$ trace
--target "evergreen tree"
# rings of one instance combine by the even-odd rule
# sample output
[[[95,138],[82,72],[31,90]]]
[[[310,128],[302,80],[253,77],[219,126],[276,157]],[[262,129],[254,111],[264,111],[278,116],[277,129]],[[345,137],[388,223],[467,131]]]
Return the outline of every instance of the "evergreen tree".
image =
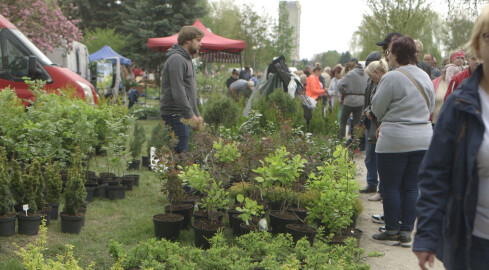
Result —
[[[180,28],[186,25],[192,25],[196,19],[204,16],[207,12],[207,0],[168,0],[164,1],[156,0],[136,0],[124,3],[122,15],[124,19],[120,28],[125,33],[131,37],[128,43],[129,57],[136,62],[138,66],[142,66],[149,70],[156,70],[163,62],[163,55],[148,50],[147,45],[147,38],[164,37],[172,35],[178,32]]]

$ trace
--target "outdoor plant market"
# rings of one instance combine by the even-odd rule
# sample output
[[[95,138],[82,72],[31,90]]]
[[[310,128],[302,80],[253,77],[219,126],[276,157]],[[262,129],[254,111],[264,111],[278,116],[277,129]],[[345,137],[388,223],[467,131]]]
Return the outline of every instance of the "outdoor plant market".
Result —
[[[489,200],[485,197],[489,187],[489,68],[489,5],[486,1],[417,0],[413,1],[355,0],[345,3],[297,1],[219,0],[174,0],[101,1],[20,0],[0,2],[0,228],[0,269],[414,269],[485,269],[489,263]],[[324,17],[331,26],[324,36],[310,30]],[[343,24],[339,14],[349,8],[353,25]]]

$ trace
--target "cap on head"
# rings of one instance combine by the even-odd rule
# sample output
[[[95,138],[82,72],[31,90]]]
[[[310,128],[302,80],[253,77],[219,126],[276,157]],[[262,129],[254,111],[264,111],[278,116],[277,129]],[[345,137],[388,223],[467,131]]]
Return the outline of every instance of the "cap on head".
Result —
[[[374,51],[372,52],[367,56],[365,64],[367,67],[371,62],[380,60],[382,57],[381,53],[377,51]]]
[[[352,62],[353,62],[357,64],[359,63],[357,58],[353,58],[349,61]]]
[[[384,40],[377,42],[376,45],[381,46],[384,48],[389,45],[391,41],[394,36],[403,36],[403,35],[397,32],[392,32],[387,35]]]
[[[250,79],[247,84],[248,84],[249,89],[254,90],[255,85],[254,81]]]

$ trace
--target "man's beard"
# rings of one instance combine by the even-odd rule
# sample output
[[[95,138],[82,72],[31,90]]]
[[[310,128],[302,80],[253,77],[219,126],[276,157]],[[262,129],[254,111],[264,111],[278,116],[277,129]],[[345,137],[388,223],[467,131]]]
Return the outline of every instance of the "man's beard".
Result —
[[[189,53],[192,55],[197,54],[199,52],[199,48],[198,47],[194,47],[190,46],[189,49]]]

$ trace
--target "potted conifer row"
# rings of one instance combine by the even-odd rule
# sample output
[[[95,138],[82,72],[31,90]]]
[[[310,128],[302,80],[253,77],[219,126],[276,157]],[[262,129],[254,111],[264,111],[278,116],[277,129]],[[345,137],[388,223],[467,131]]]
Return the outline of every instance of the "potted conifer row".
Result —
[[[15,203],[12,193],[10,191],[10,187],[9,183],[10,179],[7,169],[7,160],[5,152],[3,148],[0,148],[0,236],[10,236],[15,234],[15,222],[16,218],[15,214],[12,210]]]
[[[60,213],[61,223],[61,232],[78,234],[81,230],[85,215],[85,213],[79,213],[78,210],[84,204],[86,196],[86,190],[84,184],[84,178],[82,174],[82,162],[80,149],[77,146],[76,151],[72,157],[72,166],[69,171],[67,185],[65,191],[65,203],[63,211]]]
[[[44,174],[46,183],[46,202],[49,203],[52,209],[51,214],[51,220],[57,220],[58,218],[59,207],[59,203],[61,196],[62,188],[62,182],[59,163],[54,164],[51,162],[49,162]]]
[[[33,235],[37,235],[38,233],[42,218],[38,208],[44,206],[43,195],[40,189],[41,185],[41,173],[39,160],[35,159],[30,163],[29,174],[22,178],[22,184],[21,189],[24,196],[23,202],[21,204],[25,207],[22,212],[17,212],[18,227],[18,231],[20,234]],[[15,169],[21,170],[17,165],[12,168]],[[12,173],[16,175],[21,173],[12,171]]]

